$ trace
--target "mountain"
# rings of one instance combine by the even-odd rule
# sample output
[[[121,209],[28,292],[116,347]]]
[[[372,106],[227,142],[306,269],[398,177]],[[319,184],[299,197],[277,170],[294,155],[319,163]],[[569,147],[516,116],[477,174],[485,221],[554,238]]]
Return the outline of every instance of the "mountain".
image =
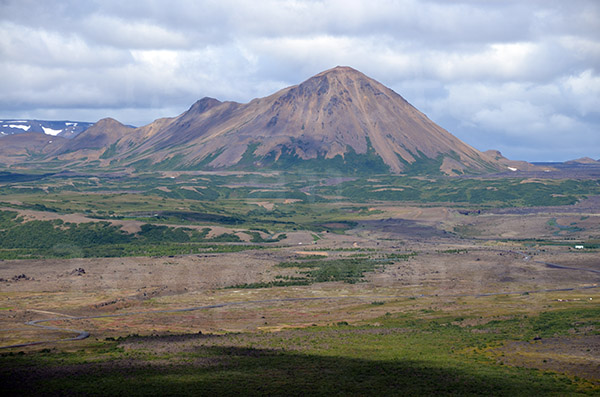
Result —
[[[90,127],[94,123],[75,121],[59,121],[37,120],[0,120],[0,137],[9,135],[20,134],[28,132],[35,132],[53,136],[60,136],[66,138],[73,138]]]
[[[160,119],[140,128],[131,128],[111,119],[102,120],[67,142],[55,147],[47,156],[48,160],[82,163],[95,162],[101,166],[132,167],[143,170],[154,169],[291,169],[334,170],[351,173],[434,173],[455,174],[503,171],[517,167],[497,152],[482,153],[466,144],[430,120],[398,94],[380,83],[349,67],[337,67],[318,74],[298,85],[283,89],[267,97],[255,99],[245,104],[204,97],[178,117]],[[532,165],[522,162],[518,166],[524,168]]]

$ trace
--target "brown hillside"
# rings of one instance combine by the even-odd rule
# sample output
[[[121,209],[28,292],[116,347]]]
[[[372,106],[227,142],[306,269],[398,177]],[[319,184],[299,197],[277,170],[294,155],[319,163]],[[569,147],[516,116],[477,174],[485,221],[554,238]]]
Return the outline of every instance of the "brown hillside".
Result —
[[[57,136],[50,136],[42,133],[29,132],[25,133],[4,136],[0,137],[0,164],[10,165],[27,161],[33,155],[42,155],[47,154],[62,146],[68,139]]]

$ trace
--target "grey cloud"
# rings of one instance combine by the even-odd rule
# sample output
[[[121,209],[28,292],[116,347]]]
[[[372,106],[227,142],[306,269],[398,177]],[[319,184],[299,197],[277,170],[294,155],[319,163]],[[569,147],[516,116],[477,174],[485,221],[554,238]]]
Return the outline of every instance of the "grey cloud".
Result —
[[[94,15],[83,20],[84,28],[87,37],[93,38],[96,43],[107,46],[113,46],[118,48],[141,49],[183,49],[191,47],[190,41],[183,32],[173,31],[166,28],[147,21],[128,21],[118,18],[101,15]]]
[[[0,54],[5,63],[13,63],[17,69],[19,64],[26,64],[44,67],[52,67],[61,66],[73,68],[77,67],[98,68],[105,68],[117,64],[129,63],[131,59],[128,53],[117,49],[105,46],[99,47],[91,44],[78,35],[37,29],[25,26],[20,26],[10,22],[1,22],[0,27]]]

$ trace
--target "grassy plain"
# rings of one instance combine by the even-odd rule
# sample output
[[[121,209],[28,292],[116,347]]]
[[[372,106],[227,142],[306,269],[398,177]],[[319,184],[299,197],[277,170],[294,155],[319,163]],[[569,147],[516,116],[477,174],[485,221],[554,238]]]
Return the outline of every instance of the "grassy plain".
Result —
[[[434,395],[600,395],[600,264],[598,260],[600,236],[600,185],[596,179],[484,178],[334,177],[315,174],[167,172],[150,175],[0,174],[0,340],[3,346],[24,345],[0,350],[0,378],[5,394],[145,395],[154,394],[265,395]],[[78,333],[70,330],[86,330],[90,338],[67,341]],[[36,319],[53,330],[25,324]]]

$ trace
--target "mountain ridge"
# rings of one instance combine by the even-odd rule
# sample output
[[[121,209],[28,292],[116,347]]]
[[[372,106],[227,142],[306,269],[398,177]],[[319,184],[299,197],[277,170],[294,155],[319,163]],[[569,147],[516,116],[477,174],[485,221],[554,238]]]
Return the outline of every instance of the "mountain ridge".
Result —
[[[58,136],[70,139],[76,136],[94,124],[89,122],[62,120],[49,120],[27,119],[2,119],[0,122],[0,137],[5,136],[25,133],[27,132],[44,134],[50,136]]]
[[[504,171],[509,167],[517,169],[517,163],[491,153],[483,153],[466,144],[433,122],[396,92],[351,67],[339,66],[315,75],[297,85],[284,88],[266,97],[254,99],[245,104],[205,97],[197,101],[186,111],[176,117],[159,119],[140,128],[130,128],[112,119],[103,119],[78,136],[56,148],[47,158],[62,161],[97,162],[102,167],[111,166],[156,169],[232,169],[269,168],[278,169],[301,168],[326,169],[332,167],[352,172],[372,170],[378,172],[407,173],[440,173],[450,175]],[[518,167],[534,167],[524,162],[519,162]]]

